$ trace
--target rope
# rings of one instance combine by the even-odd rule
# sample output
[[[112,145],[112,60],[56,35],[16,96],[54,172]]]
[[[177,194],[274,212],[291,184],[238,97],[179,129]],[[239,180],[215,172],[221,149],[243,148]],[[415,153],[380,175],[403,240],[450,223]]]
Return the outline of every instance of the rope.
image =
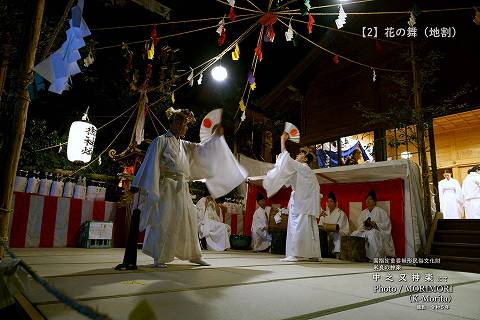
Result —
[[[149,108],[147,108],[147,112],[150,120],[158,136],[159,134],[160,136],[160,134],[155,124],[151,115],[151,112]]]
[[[249,12],[262,13],[261,11],[255,10],[234,5],[234,9],[235,8],[242,10],[249,11]],[[230,7],[230,4],[227,2],[225,2],[221,0],[215,0],[220,3],[221,3]]]
[[[196,29],[177,33],[166,35],[161,36],[163,35],[157,36],[161,39],[164,39],[183,35],[210,29],[217,28],[218,26],[216,23],[215,25]],[[149,41],[151,39],[147,39],[143,40],[130,42],[123,42],[120,44],[113,45],[95,48],[95,50],[100,50],[113,48],[120,47],[124,46],[126,44],[130,45],[135,44],[145,43],[145,41]],[[225,22],[225,25],[239,22],[255,18],[260,16],[262,14],[256,14],[240,19],[236,19],[235,21],[231,21]]]
[[[214,20],[219,20],[225,17],[223,16],[219,17],[203,18],[187,20],[173,21],[163,22],[144,24],[130,25],[118,26],[106,27],[90,28],[91,31],[100,31],[111,30],[120,29],[131,28],[144,27],[160,25],[178,24],[191,23],[202,22]],[[255,15],[252,13],[248,13],[250,14],[242,14],[236,15],[237,18],[242,17],[250,16]]]
[[[299,33],[294,29],[292,28],[293,31],[298,35],[310,43],[327,52],[333,55],[336,55],[341,58],[348,61],[359,65],[367,68],[372,69],[390,72],[397,72],[408,73],[412,71],[407,70],[400,70],[384,68],[375,67],[349,58],[342,55],[336,53],[330,50],[325,48],[306,37]],[[288,26],[285,22],[280,19],[277,20],[281,22],[281,23],[288,27]]]
[[[323,25],[315,23],[312,25],[314,26],[330,30],[337,32],[343,33],[360,37],[366,39],[371,39],[363,37],[363,35],[356,33],[348,31],[330,27]],[[406,44],[393,41],[379,38],[378,39],[374,39],[382,42],[392,44],[400,46],[409,46],[409,44]],[[308,22],[292,18],[291,19],[291,20],[299,23],[308,24]],[[289,18],[285,16],[280,14],[281,17],[286,19]]]
[[[56,288],[50,284],[43,278],[36,273],[31,267],[22,260],[20,260],[19,265],[39,284],[48,292],[58,299],[58,300],[79,313],[91,319],[96,320],[112,320],[109,316],[100,313],[88,306],[81,304],[74,299],[63,293]],[[13,259],[18,259],[15,255],[10,249],[7,244],[2,241],[0,244],[5,250],[9,256]]]
[[[358,1],[354,1],[346,3],[340,3],[335,4],[319,6],[311,7],[308,13],[313,15],[314,14],[310,11],[317,9],[327,8],[334,7],[338,7],[339,5],[340,4],[343,6],[349,5],[362,3],[375,1],[377,0],[362,0]],[[287,13],[294,12],[298,12],[301,10],[299,9],[291,9],[289,10],[285,10],[282,12],[289,12]],[[338,13],[335,13],[335,15],[338,15]],[[349,14],[351,13],[346,13]]]
[[[256,5],[251,1],[249,0],[245,0],[254,7],[256,8],[254,9],[256,9],[260,12],[262,12],[262,10]]]
[[[377,12],[347,12],[347,15],[380,15],[401,14],[410,14],[412,11],[379,11]],[[460,7],[458,8],[449,8],[437,9],[421,10],[420,13],[429,13],[444,12],[454,11],[473,10],[476,8],[472,7]],[[310,12],[309,14],[313,15],[322,16],[337,16],[339,13],[329,12]],[[293,10],[289,10],[276,12],[276,13],[281,14],[297,15],[301,15],[297,8]],[[349,4],[354,4],[353,3],[342,3],[342,6]],[[319,6],[314,8],[320,8]],[[366,0],[369,1],[374,1],[372,0]]]

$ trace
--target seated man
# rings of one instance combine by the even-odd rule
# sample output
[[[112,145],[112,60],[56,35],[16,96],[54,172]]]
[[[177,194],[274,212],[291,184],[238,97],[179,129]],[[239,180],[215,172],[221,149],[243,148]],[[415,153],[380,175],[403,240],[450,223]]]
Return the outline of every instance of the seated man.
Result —
[[[265,198],[262,193],[258,193],[256,198],[259,208],[255,212],[253,216],[251,231],[252,233],[252,248],[254,252],[268,251],[271,245],[272,237],[267,231],[269,218],[269,215],[271,208],[266,206]]]
[[[381,257],[395,257],[395,250],[391,232],[391,222],[388,213],[384,210],[376,206],[377,199],[375,191],[371,190],[367,195],[366,200],[367,209],[362,211],[359,220],[358,229],[351,234],[354,236],[363,237],[367,239],[366,248],[366,255],[371,260]]]
[[[229,237],[231,233],[231,228],[226,224],[222,223],[221,215],[221,210],[217,203],[210,195],[199,200],[196,205],[197,209],[198,225],[198,233],[200,239],[205,238],[208,250],[219,251],[223,251],[231,247],[230,246]]]
[[[349,233],[349,222],[348,218],[344,212],[337,206],[337,202],[335,194],[331,191],[328,196],[327,203],[327,211],[321,214],[319,222],[320,225],[327,224],[335,224],[339,226],[339,232],[331,232],[328,234],[329,240],[332,238],[334,246],[332,249],[332,251],[335,255],[337,259],[339,259],[340,253],[340,242],[341,236],[348,235]]]

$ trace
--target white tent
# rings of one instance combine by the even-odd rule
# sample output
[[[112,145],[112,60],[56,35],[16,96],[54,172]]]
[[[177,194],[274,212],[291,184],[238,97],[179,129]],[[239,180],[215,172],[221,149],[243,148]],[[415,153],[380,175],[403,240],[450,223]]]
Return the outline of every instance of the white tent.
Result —
[[[373,163],[366,163],[361,165],[347,166],[317,169],[314,171],[320,184],[337,183],[371,182],[382,181],[400,178],[404,180],[404,193],[405,197],[404,208],[405,234],[405,257],[415,257],[417,252],[426,246],[426,233],[425,223],[422,211],[423,194],[421,184],[420,171],[418,165],[409,160],[396,160]],[[257,185],[261,185],[265,175],[248,178],[249,182]]]

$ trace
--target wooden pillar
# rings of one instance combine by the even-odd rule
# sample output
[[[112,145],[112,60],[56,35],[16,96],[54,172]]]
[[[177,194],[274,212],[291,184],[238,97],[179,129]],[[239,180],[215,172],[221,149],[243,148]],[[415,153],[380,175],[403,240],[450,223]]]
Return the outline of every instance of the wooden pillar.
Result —
[[[432,178],[433,185],[435,188],[435,194],[434,198],[436,211],[440,213],[440,206],[438,188],[438,178],[437,167],[436,154],[435,139],[434,134],[433,121],[431,120],[428,125],[429,144],[431,164]]]
[[[421,166],[424,201],[424,215],[427,228],[427,235],[428,235],[432,222],[431,203],[431,199],[429,187],[429,171],[426,154],[426,150],[424,136],[425,138],[425,128],[421,103],[421,95],[418,71],[416,65],[416,60],[413,41],[410,45],[411,62],[413,75],[413,87],[415,111],[417,138],[418,153]]]
[[[30,100],[28,91],[28,87],[33,75],[33,70],[40,33],[45,3],[45,0],[37,0],[34,6],[31,22],[27,28],[20,52],[23,56],[21,59],[16,87],[13,115],[12,129],[6,142],[6,155],[2,157],[5,161],[0,168],[0,242],[8,242],[9,236],[8,231],[10,213],[12,213],[13,186],[19,160],[24,137],[27,119],[27,114]],[[0,259],[3,259],[4,255],[3,247],[0,246]]]

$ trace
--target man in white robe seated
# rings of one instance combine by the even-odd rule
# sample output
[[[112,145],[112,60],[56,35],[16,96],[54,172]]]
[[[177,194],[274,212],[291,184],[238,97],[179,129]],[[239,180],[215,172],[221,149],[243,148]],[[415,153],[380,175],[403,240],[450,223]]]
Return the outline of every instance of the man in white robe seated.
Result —
[[[327,210],[323,213],[321,213],[319,223],[320,225],[327,224],[333,224],[339,226],[339,232],[331,232],[328,234],[329,240],[332,238],[334,246],[332,249],[332,251],[338,260],[340,255],[341,241],[341,236],[349,235],[349,222],[348,218],[344,212],[337,206],[337,200],[335,194],[331,191],[328,196],[327,203]]]
[[[271,246],[272,236],[267,232],[268,226],[269,216],[271,208],[266,206],[265,198],[262,193],[258,193],[256,198],[259,208],[255,212],[253,216],[251,231],[252,233],[252,248],[254,252],[268,252]]]
[[[377,198],[375,191],[371,190],[367,195],[365,202],[366,202],[367,208],[361,212],[358,222],[358,229],[351,234],[354,236],[363,237],[367,239],[366,246],[366,254],[369,259],[373,261],[374,258],[395,257],[395,250],[393,240],[391,233],[391,222],[388,213],[380,207],[376,206]]]
[[[316,260],[321,259],[320,245],[318,228],[316,219],[320,216],[320,187],[317,179],[313,171],[309,166],[313,159],[313,155],[301,150],[294,161],[290,156],[285,145],[289,137],[288,133],[284,132],[281,137],[281,153],[278,157],[274,168],[268,172],[266,177],[263,182],[263,186],[267,193],[267,197],[271,197],[276,193],[284,186],[291,187],[292,191],[288,206],[289,212],[286,243],[286,258],[281,260],[291,262],[311,259]]]
[[[438,184],[438,189],[440,204],[440,210],[443,214],[444,219],[461,219],[463,211],[463,198],[461,186],[457,180],[452,178],[452,172],[445,170],[444,175],[445,179],[441,180]]]
[[[225,195],[246,179],[247,174],[243,168],[239,165],[228,146],[223,135],[223,128],[218,126],[211,137],[202,143],[193,143],[180,139],[185,136],[189,124],[194,123],[195,119],[192,112],[187,109],[175,110],[171,108],[167,110],[170,130],[153,140],[148,149],[144,159],[131,185],[140,189],[139,205],[141,212],[139,229],[145,232],[143,252],[154,259],[154,267],[166,268],[166,263],[173,261],[175,257],[181,260],[188,260],[193,263],[201,265],[209,265],[202,259],[198,236],[197,209],[193,203],[189,191],[188,181],[193,180],[206,179],[206,185],[211,195],[215,198]]]
[[[480,166],[474,166],[469,170],[466,178],[464,179],[462,187],[465,209],[465,214],[467,219],[480,219]]]
[[[221,209],[216,202],[211,196],[207,196],[200,199],[196,204],[198,217],[198,230],[199,238],[201,239],[205,238],[207,250],[218,251],[223,251],[230,248],[229,237],[231,233],[231,227],[222,222],[221,213]]]

